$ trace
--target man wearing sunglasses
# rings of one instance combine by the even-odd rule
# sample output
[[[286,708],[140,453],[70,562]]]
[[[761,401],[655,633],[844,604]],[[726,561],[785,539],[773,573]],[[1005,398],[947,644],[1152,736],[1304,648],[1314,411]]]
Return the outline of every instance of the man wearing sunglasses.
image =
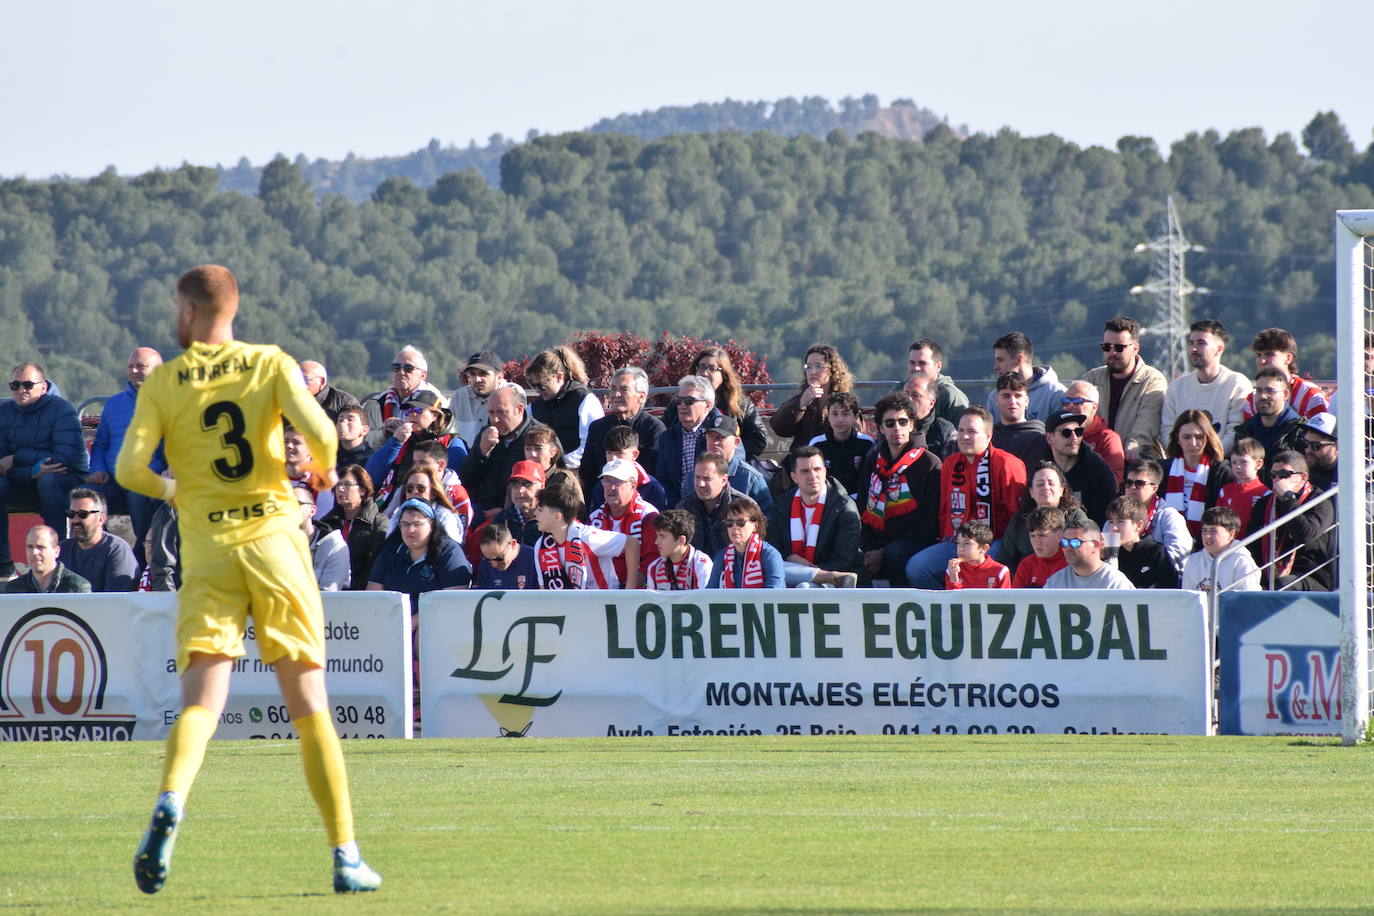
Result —
[[[1336,569],[1332,559],[1336,550],[1335,513],[1334,500],[1327,500],[1277,529],[1273,535],[1260,538],[1249,547],[1260,569],[1263,588],[1270,588],[1271,574],[1267,566],[1273,563],[1276,587],[1308,591],[1332,591],[1336,585]],[[1295,451],[1281,451],[1274,456],[1271,469],[1271,491],[1255,502],[1247,535],[1254,533],[1297,509],[1318,492],[1310,481],[1308,460]]]
[[[1337,481],[1338,448],[1336,434],[1337,424],[1336,417],[1330,413],[1322,412],[1301,425],[1303,440],[1303,451],[1309,467],[1309,479],[1318,490],[1329,490]]]
[[[9,529],[9,511],[38,509],[46,525],[56,531],[65,530],[69,493],[85,479],[89,470],[89,461],[76,410],[71,403],[51,392],[42,368],[35,363],[23,363],[13,370],[9,385],[11,400],[0,402],[0,581],[12,577],[15,569],[10,558]]]
[[[397,352],[390,366],[392,385],[388,389],[365,398],[362,404],[370,431],[366,441],[376,450],[405,420],[404,404],[417,390],[428,390],[439,396],[441,406],[447,406],[447,401],[437,387],[428,382],[428,365],[425,356],[413,346],[406,346]]]
[[[1065,568],[1051,575],[1045,584],[1045,589],[1134,589],[1133,583],[1117,569],[1107,564],[1101,557],[1102,535],[1099,525],[1079,512],[1071,515],[1065,528],[1060,543],[1067,564]]]
[[[716,408],[714,385],[704,376],[688,375],[679,380],[678,393],[669,409],[676,409],[678,422],[668,427],[659,437],[657,443],[659,452],[654,475],[664,487],[668,505],[663,508],[676,507],[691,491],[693,472],[697,457],[706,451],[705,432],[721,414]]]
[[[1088,372],[1083,378],[1107,398],[1106,422],[1120,437],[1127,456],[1163,457],[1159,442],[1161,412],[1168,385],[1162,373],[1141,359],[1139,342],[1140,326],[1136,320],[1118,315],[1106,322],[1101,346],[1105,364]]]
[[[71,536],[60,543],[60,553],[67,567],[89,582],[93,592],[126,592],[135,590],[139,576],[139,565],[129,544],[121,538],[106,531],[107,505],[102,495],[92,489],[83,487],[72,490],[67,516]]]
[[[1085,416],[1066,410],[1060,410],[1050,417],[1045,435],[1053,461],[1063,473],[1070,487],[1090,518],[1099,524],[1105,521],[1107,505],[1115,494],[1117,485],[1115,476],[1107,464],[1084,439]]]
[[[1111,469],[1119,485],[1123,478],[1125,458],[1124,449],[1119,435],[1107,425],[1099,412],[1100,395],[1096,387],[1082,380],[1077,380],[1070,383],[1061,399],[1061,409],[1084,416],[1084,439]]]

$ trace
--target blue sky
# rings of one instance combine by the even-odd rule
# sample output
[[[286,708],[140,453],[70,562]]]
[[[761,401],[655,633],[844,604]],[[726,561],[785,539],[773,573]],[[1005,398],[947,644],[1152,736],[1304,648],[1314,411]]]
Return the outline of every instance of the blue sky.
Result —
[[[700,101],[876,94],[886,103],[904,96],[978,132],[1008,127],[1026,135],[1054,133],[1079,143],[1111,145],[1124,133],[1152,136],[1164,146],[1193,130],[1257,127],[1297,135],[1317,111],[1336,110],[1360,149],[1374,140],[1374,106],[1356,69],[1338,70],[1374,20],[1367,5],[1308,2],[1008,3],[764,2],[699,0],[689,3],[601,2],[346,2],[239,0],[217,2],[10,0],[4,4],[5,49],[0,58],[0,176],[91,175],[111,164],[125,174],[189,162],[233,164],[242,154],[259,164],[278,152],[330,158],[402,154],[437,138],[444,143],[578,129],[608,115]]]

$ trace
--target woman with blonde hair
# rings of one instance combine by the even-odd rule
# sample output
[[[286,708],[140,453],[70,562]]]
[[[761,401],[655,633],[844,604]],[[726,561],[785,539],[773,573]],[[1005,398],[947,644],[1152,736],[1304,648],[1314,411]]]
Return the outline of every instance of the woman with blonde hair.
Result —
[[[809,444],[813,438],[829,430],[824,404],[826,396],[837,391],[851,391],[853,386],[852,374],[836,348],[827,343],[816,343],[809,347],[803,361],[804,377],[798,393],[777,409],[772,419],[772,428],[778,436],[792,436],[788,451]]]
[[[1165,504],[1179,511],[1183,516],[1194,539],[1194,548],[1199,549],[1203,512],[1216,504],[1222,487],[1235,480],[1230,464],[1224,459],[1222,445],[1209,414],[1203,410],[1192,408],[1179,412],[1169,434],[1166,456],[1170,460],[1160,492]]]
[[[739,425],[739,434],[745,450],[745,461],[753,461],[767,448],[767,432],[760,417],[756,406],[743,390],[740,379],[735,371],[727,351],[719,346],[708,346],[700,351],[694,358],[688,371],[688,375],[700,375],[712,383],[716,392],[715,406],[723,414],[733,417]]]
[[[588,375],[583,361],[570,346],[562,345],[541,352],[532,359],[525,373],[527,382],[540,396],[530,404],[533,419],[554,429],[562,448],[567,467],[576,470],[580,465],[588,428],[592,422],[605,415],[601,400],[588,390]]]

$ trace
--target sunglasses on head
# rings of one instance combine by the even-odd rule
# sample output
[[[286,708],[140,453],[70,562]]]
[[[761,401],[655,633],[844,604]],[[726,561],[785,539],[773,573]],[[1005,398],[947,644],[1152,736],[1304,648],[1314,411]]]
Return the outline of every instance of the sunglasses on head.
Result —
[[[893,418],[886,418],[882,421],[882,425],[887,428],[905,427],[911,425],[912,421],[909,417],[902,416]]]
[[[408,374],[416,371],[420,368],[410,363],[403,363],[395,362],[391,364],[391,370],[393,373],[400,372],[404,372]]]
[[[1112,343],[1104,342],[1100,344],[1101,351],[1105,353],[1110,352],[1123,353],[1131,344]]]
[[[17,391],[21,389],[28,391],[43,383],[41,381],[27,380],[21,381],[11,381],[8,388],[12,391]]]
[[[1080,438],[1084,436],[1084,432],[1081,425],[1061,426],[1057,431],[1060,436],[1066,438]]]
[[[90,516],[96,515],[100,514],[98,510],[92,510],[84,509],[78,510],[70,509],[65,512],[67,519],[79,519],[84,520]]]

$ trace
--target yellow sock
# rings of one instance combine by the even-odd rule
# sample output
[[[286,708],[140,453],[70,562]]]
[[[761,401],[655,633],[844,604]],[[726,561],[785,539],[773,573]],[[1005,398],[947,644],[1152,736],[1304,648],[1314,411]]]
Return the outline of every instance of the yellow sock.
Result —
[[[324,709],[293,722],[300,736],[301,750],[307,784],[325,823],[331,846],[341,846],[354,840],[352,811],[346,771],[341,744],[328,710]]]
[[[160,792],[176,792],[184,800],[202,764],[208,742],[212,737],[217,727],[217,716],[205,707],[193,705],[185,708],[171,729],[167,740]]]

